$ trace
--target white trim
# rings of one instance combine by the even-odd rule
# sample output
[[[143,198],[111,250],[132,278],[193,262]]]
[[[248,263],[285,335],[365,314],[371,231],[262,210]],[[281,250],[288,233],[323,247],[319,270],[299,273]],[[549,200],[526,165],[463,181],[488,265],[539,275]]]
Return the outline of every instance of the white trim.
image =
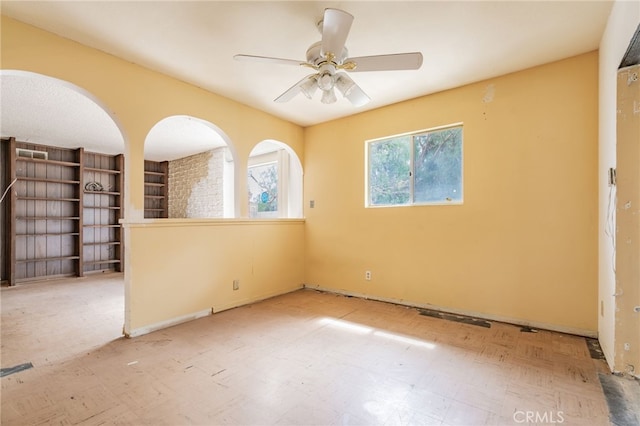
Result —
[[[399,299],[382,297],[360,293],[322,287],[320,286],[305,284],[303,288],[365,299],[378,301],[416,308],[428,309],[441,312],[467,316],[482,319],[516,325],[523,326],[581,336],[585,337],[594,338],[598,337],[597,331],[583,329],[551,324],[535,321],[531,321],[502,316],[476,312],[452,308],[444,308],[439,306],[426,303],[417,303]]]
[[[165,218],[161,219],[142,219],[136,220],[120,219],[119,222],[124,228],[144,228],[151,227],[155,228],[166,227],[191,227],[195,226],[199,227],[206,226],[250,226],[273,225],[281,225],[304,224],[306,219],[302,218],[205,218],[197,218],[192,219],[186,218]]]
[[[131,330],[128,332],[123,328],[124,337],[131,338],[141,336],[147,334],[166,328],[208,316],[227,310],[254,303],[303,289],[305,285],[301,284],[294,288],[283,291],[271,293],[226,304],[214,306],[212,308],[174,318]]]
[[[193,320],[205,317],[213,314],[213,309],[207,309],[201,311],[170,319],[146,326],[134,329],[129,331],[123,330],[123,334],[128,338],[136,337],[176,325]]]
[[[305,284],[300,284],[300,285],[288,290],[275,292],[264,295],[249,298],[236,301],[229,303],[218,305],[214,305],[212,308],[212,312],[215,314],[227,310],[247,305],[269,299],[275,297],[283,295],[300,290],[305,288]]]

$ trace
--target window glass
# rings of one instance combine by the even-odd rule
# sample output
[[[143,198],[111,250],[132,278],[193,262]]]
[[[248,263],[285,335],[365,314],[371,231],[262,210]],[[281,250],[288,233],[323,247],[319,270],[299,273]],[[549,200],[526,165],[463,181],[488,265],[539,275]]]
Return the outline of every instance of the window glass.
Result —
[[[462,126],[455,126],[368,142],[367,171],[368,193],[367,202],[369,206],[390,206],[420,204],[462,203],[463,184],[462,175]]]
[[[451,201],[462,201],[462,127],[457,127],[431,132],[414,136],[414,203],[420,203]]]
[[[263,163],[248,167],[249,210],[250,217],[278,217],[278,164],[275,160],[274,162]]]

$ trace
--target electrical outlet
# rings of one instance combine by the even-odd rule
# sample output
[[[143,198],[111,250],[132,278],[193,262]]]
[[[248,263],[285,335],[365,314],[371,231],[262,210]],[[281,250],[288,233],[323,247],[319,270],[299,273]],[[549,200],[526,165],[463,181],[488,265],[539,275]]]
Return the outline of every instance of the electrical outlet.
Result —
[[[369,281],[373,278],[372,277],[371,271],[367,271],[369,270],[365,271],[365,280]]]
[[[239,290],[239,281],[240,280],[237,279],[233,280],[233,290],[236,291],[234,290]]]
[[[624,349],[625,351],[629,351],[631,347],[630,348],[630,343],[624,343]]]

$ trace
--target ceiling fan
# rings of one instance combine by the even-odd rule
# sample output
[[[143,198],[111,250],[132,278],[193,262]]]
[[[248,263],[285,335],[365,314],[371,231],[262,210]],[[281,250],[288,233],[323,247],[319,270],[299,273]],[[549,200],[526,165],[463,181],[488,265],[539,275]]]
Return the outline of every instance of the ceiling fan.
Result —
[[[369,97],[344,71],[355,72],[403,70],[415,70],[421,67],[423,60],[422,54],[417,52],[355,57],[349,57],[345,43],[354,18],[351,14],[341,10],[329,8],[325,10],[323,19],[317,24],[322,36],[322,40],[311,45],[306,53],[306,61],[240,54],[233,56],[237,60],[243,60],[308,67],[316,72],[305,77],[275,99],[274,102],[287,102],[300,93],[311,99],[319,88],[322,92],[321,102],[327,104],[337,102],[335,88],[355,106],[361,106],[370,101]]]

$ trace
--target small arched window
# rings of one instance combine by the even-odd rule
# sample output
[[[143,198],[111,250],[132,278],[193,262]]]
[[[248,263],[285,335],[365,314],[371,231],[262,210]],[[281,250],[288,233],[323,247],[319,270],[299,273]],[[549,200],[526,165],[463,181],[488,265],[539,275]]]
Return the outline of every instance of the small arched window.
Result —
[[[256,218],[297,218],[302,217],[302,169],[301,164],[296,154],[286,143],[270,140],[265,140],[256,145],[252,151],[249,158],[247,179],[249,210],[249,217]]]

